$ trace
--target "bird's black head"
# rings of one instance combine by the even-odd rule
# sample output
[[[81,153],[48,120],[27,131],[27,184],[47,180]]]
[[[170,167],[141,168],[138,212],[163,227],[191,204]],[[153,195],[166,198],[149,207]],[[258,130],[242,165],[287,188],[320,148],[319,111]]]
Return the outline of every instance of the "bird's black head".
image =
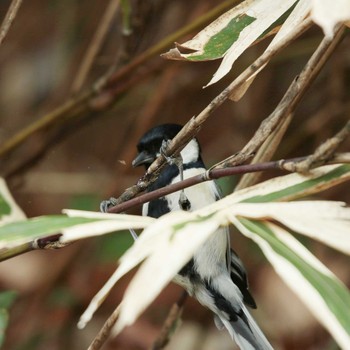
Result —
[[[132,162],[133,167],[144,165],[147,169],[159,155],[160,149],[162,145],[163,140],[170,140],[174,138],[182,128],[182,126],[175,124],[164,124],[155,127],[146,132],[141,138],[137,146],[138,154],[136,158]]]
[[[160,154],[160,149],[164,140],[170,140],[174,138],[179,132],[182,128],[182,126],[175,124],[162,124],[151,129],[142,136],[137,146],[138,154],[132,163],[133,167],[144,165],[147,169]],[[195,139],[191,141],[192,143],[192,147],[186,146],[185,151],[186,147],[190,152],[189,156],[196,158],[196,161],[199,156],[199,152],[200,152],[198,143]],[[180,153],[183,155],[183,152]]]

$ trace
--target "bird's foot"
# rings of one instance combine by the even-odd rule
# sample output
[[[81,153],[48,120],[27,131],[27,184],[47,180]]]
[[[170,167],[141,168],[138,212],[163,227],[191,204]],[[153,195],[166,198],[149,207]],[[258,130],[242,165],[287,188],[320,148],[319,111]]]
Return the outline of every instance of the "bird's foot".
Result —
[[[117,199],[113,197],[111,197],[111,198],[107,200],[103,200],[100,204],[100,211],[104,213],[107,213],[109,208],[110,208],[116,205],[117,203]]]

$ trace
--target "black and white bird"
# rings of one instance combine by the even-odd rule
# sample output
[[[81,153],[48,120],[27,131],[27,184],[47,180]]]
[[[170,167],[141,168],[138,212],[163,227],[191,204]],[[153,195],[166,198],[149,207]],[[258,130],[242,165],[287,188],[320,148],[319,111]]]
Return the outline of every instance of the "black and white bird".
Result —
[[[229,231],[224,227],[217,230],[195,253],[192,259],[182,268],[174,279],[174,282],[182,286],[188,293],[215,314],[215,323],[219,329],[226,328],[239,347],[245,350],[260,350],[273,349],[248,311],[246,305],[252,308],[256,308],[255,302],[248,289],[247,275],[243,264],[234,251],[230,249]],[[137,145],[138,154],[132,163],[134,167],[143,165],[147,169],[157,157],[161,154],[165,144],[175,137],[182,127],[176,124],[164,124],[153,128],[144,134]],[[186,189],[185,192],[186,210],[195,210],[217,201],[220,197],[218,189],[214,181],[208,181]],[[183,192],[179,191],[154,200],[143,205],[143,215],[157,218],[171,211],[184,209],[183,204]],[[194,137],[181,152],[184,179],[197,175],[206,171],[201,155],[201,150],[198,142]],[[149,187],[148,191],[152,191],[177,182],[181,179],[181,167],[175,162],[168,159],[168,163],[163,169],[157,180]]]

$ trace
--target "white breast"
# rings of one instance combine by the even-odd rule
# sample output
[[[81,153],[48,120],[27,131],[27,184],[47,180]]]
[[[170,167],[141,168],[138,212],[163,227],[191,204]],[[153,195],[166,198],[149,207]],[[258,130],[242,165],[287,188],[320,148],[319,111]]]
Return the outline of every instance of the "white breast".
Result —
[[[203,277],[207,276],[213,277],[222,274],[224,270],[227,273],[226,260],[226,254],[229,242],[229,235],[227,226],[217,230],[198,250],[194,256],[195,264],[198,272]],[[199,209],[216,201],[216,199],[219,195],[214,181],[208,181],[196,185],[189,188],[185,189],[185,194],[191,204],[191,211]],[[180,210],[179,201],[180,191],[170,194],[165,197],[168,202],[169,207],[173,208],[173,210]],[[196,168],[192,169],[189,169],[184,172],[184,177],[185,179],[202,173],[207,169],[201,168]],[[171,182],[174,183],[180,181],[180,177],[178,176]]]
[[[189,200],[191,204],[191,211],[202,208],[202,207],[214,202],[215,202],[216,198],[218,195],[216,185],[212,180],[207,182],[201,183],[191,187],[185,189],[185,194]],[[169,204],[169,207],[173,210],[180,210],[179,201],[180,191],[165,196],[165,197]],[[184,170],[184,179],[186,179],[203,173],[207,169],[201,168],[195,168],[191,169]],[[176,183],[180,181],[180,177],[179,175],[175,177],[171,183],[172,184]]]

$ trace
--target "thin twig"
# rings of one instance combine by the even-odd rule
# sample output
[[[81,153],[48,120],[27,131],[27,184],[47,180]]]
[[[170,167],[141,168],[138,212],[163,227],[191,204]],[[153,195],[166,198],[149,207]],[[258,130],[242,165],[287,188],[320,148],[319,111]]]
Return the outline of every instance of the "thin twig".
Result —
[[[5,38],[12,24],[12,23],[16,16],[19,8],[21,6],[22,0],[12,0],[11,4],[1,25],[0,32],[0,45],[1,45]]]
[[[117,11],[119,7],[120,0],[110,0],[109,4],[108,4],[102,17],[98,27],[91,41],[81,65],[79,69],[75,80],[72,85],[72,92],[75,93],[79,91],[83,85],[94,61],[103,43],[107,33],[111,25]]]
[[[160,350],[164,348],[169,342],[171,335],[175,331],[178,321],[181,316],[184,304],[188,296],[187,292],[183,291],[179,298],[177,302],[173,304],[163,325],[163,327],[158,337],[152,346],[150,350]]]
[[[251,163],[253,164],[270,161],[278,148],[287,129],[292,119],[293,114],[289,114],[287,117],[282,120],[261,146],[258,150]],[[262,174],[260,171],[255,173],[248,173],[243,175],[235,188],[235,191],[251,186],[258,182]]]
[[[350,132],[350,121],[348,121],[342,129],[334,136],[330,138],[323,143],[316,149],[314,153],[305,159],[295,163],[290,163],[287,169],[290,171],[296,171],[302,173],[309,173],[310,169],[324,164],[331,159],[333,159],[336,150],[345,140],[349,136]]]
[[[120,305],[119,305],[107,320],[90,345],[87,350],[97,350],[101,349],[101,348],[106,341],[110,335],[113,328],[118,318],[120,310]]]

